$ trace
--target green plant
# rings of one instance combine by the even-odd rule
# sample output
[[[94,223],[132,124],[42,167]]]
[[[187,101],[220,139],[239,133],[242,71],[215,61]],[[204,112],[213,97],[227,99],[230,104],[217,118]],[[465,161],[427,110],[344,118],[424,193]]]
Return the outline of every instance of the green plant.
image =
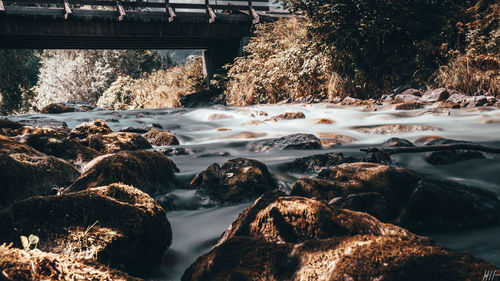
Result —
[[[22,245],[25,250],[28,250],[32,247],[30,246],[34,246],[34,248],[36,248],[39,242],[39,237],[35,235],[31,234],[30,233],[29,237],[24,236],[20,236],[20,238]]]
[[[93,224],[87,227],[83,235],[84,238],[88,233],[99,221],[100,220],[96,220]]]

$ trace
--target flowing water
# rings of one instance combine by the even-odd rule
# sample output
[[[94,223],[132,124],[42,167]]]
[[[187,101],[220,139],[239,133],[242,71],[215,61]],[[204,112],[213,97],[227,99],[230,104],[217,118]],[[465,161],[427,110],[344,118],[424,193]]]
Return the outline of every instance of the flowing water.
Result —
[[[189,150],[190,154],[170,156],[182,172],[176,174],[183,184],[213,163],[223,164],[226,160],[239,157],[253,158],[266,163],[286,191],[298,177],[311,175],[287,174],[279,171],[277,167],[298,157],[327,152],[341,152],[348,156],[364,156],[358,149],[377,145],[392,137],[401,137],[413,141],[420,137],[435,135],[453,139],[465,140],[500,147],[500,109],[493,108],[459,109],[450,110],[450,116],[435,116],[431,114],[420,114],[425,110],[397,111],[388,106],[381,106],[376,112],[363,112],[360,107],[344,107],[328,104],[297,104],[293,105],[263,105],[244,108],[249,110],[264,111],[270,116],[252,116],[240,109],[220,106],[192,109],[167,109],[124,111],[98,111],[45,115],[22,115],[8,117],[13,120],[51,120],[64,121],[71,128],[85,121],[104,119],[115,131],[125,127],[137,127],[155,123],[176,134],[180,141],[180,147]],[[166,212],[173,229],[173,243],[165,255],[164,260],[155,280],[179,280],[184,270],[199,256],[210,250],[222,233],[241,212],[253,202],[248,202],[232,206],[212,206],[197,198],[193,191],[187,190],[181,185],[172,192],[179,210]],[[438,167],[428,164],[424,159],[425,153],[393,155],[396,165],[415,170],[430,177],[453,180],[493,191],[500,195],[500,158],[493,156],[486,159],[476,159]],[[500,267],[500,225],[485,228],[443,233],[424,233],[442,244],[455,250],[466,251]],[[321,150],[300,151],[294,150],[257,153],[246,150],[247,143],[260,139],[281,137],[293,133],[336,133],[350,136],[358,139],[354,144],[334,146]],[[382,135],[362,133],[354,129],[361,127],[372,127],[386,124],[400,124],[425,125],[439,127],[441,131],[416,131],[404,134]],[[307,118],[274,122],[266,122],[256,125],[247,124],[252,120],[262,120],[281,113],[302,111]],[[209,115],[214,114],[227,114],[230,118],[210,120]],[[318,118],[327,118],[336,122],[330,124],[315,124]],[[231,130],[218,131],[218,127]],[[242,137],[257,137],[250,139]]]

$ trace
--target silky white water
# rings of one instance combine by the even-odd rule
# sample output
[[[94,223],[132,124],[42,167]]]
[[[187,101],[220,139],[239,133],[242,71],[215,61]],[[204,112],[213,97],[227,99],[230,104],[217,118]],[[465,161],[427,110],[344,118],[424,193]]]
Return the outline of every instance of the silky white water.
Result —
[[[389,106],[380,106],[376,112],[363,112],[360,107],[345,107],[329,104],[298,104],[294,105],[265,105],[248,107],[244,109],[267,112],[268,116],[252,116],[238,108],[220,106],[192,109],[166,109],[123,111],[98,111],[56,114],[30,114],[7,117],[14,121],[39,120],[51,120],[64,121],[71,128],[85,121],[104,119],[114,131],[126,127],[137,127],[155,123],[172,132],[179,138],[180,146],[190,150],[193,154],[170,156],[181,171],[177,176],[183,184],[213,163],[223,164],[226,160],[239,157],[253,158],[265,163],[283,185],[291,186],[296,178],[310,175],[286,174],[275,169],[280,164],[307,155],[330,152],[341,152],[348,156],[364,156],[358,149],[377,145],[392,137],[400,137],[413,141],[422,136],[439,136],[447,138],[477,142],[487,145],[500,147],[500,108],[451,109],[449,116],[420,115],[425,109],[406,111],[398,111]],[[166,253],[159,272],[155,272],[155,280],[179,280],[183,272],[197,257],[209,251],[223,232],[239,214],[243,210],[253,202],[247,202],[232,206],[211,206],[196,197],[194,191],[186,190],[182,184],[172,192],[181,209],[166,212],[173,229],[173,243]],[[393,155],[396,165],[415,170],[430,177],[453,180],[493,191],[500,195],[500,156],[492,156],[487,159],[475,159],[442,166],[432,166],[424,160],[425,153]],[[424,233],[440,243],[453,249],[466,251],[500,267],[500,225],[491,227],[443,233]],[[347,135],[358,139],[353,144],[334,146],[320,150],[300,151],[296,150],[274,151],[261,153],[249,152],[246,147],[249,142],[261,139],[280,137],[294,133],[333,133]],[[440,131],[416,131],[409,133],[388,135],[366,134],[354,130],[360,127],[372,127],[386,124],[399,124],[422,125],[438,127]],[[274,122],[269,121],[256,125],[246,124],[253,120],[264,120],[279,113],[302,111],[307,118]],[[209,120],[210,114],[225,114],[230,118]],[[315,124],[316,120],[322,118],[333,120],[333,124]],[[251,133],[255,138],[251,139],[241,138],[241,133]],[[225,131],[217,131],[218,127],[229,129]],[[216,155],[225,152],[225,156]]]

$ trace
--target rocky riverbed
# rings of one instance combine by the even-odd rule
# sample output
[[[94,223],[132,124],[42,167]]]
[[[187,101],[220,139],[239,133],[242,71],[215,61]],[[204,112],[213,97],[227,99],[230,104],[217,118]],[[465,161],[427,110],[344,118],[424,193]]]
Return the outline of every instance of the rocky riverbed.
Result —
[[[0,197],[0,242],[1,272],[8,280],[21,280],[27,276],[64,280],[70,278],[124,279],[181,280],[440,280],[445,275],[451,280],[480,280],[485,271],[500,267],[500,155],[465,149],[453,151],[393,154],[388,158],[359,151],[367,147],[390,148],[472,143],[500,148],[500,110],[496,101],[489,98],[458,100],[454,93],[436,91],[431,93],[404,93],[378,101],[367,102],[348,98],[334,103],[264,105],[241,108],[215,106],[191,109],[187,108],[126,111],[83,110],[45,110],[54,113],[7,116],[0,121],[0,174],[2,190]],[[23,250],[19,236],[38,235],[37,249]],[[36,260],[39,270],[32,272],[29,260]],[[108,264],[112,270],[102,270]]]

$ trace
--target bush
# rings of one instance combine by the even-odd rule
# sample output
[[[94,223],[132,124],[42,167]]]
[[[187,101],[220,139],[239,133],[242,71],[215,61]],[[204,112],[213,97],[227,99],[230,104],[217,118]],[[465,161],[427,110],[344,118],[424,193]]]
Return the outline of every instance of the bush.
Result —
[[[137,79],[133,79],[129,77],[119,77],[102,96],[96,104],[100,107],[110,109],[162,108],[165,107],[176,107],[180,106],[180,97],[202,91],[206,89],[205,80],[203,75],[202,62],[201,57],[194,57],[189,62],[184,65],[176,66],[166,70],[162,70],[154,72],[147,77]]]
[[[126,75],[136,78],[159,67],[160,63],[159,56],[155,53],[147,51],[86,50],[45,50],[41,57],[41,66],[40,73],[37,85],[35,89],[37,95],[35,100],[37,108],[41,108],[48,104],[58,102],[66,102],[70,100],[76,100],[94,105],[103,93],[119,75]]]
[[[304,11],[306,16],[308,29],[313,37],[331,57],[336,71],[348,79],[347,84],[355,88],[355,95],[362,97],[401,85],[420,85],[448,59],[448,50],[462,40],[456,24],[461,13],[463,0],[395,0],[391,1],[381,0],[285,0],[287,6]]]
[[[249,43],[244,50],[249,54],[245,57],[237,58],[233,64],[229,66],[229,70],[227,75],[228,81],[226,85],[226,100],[228,104],[239,106],[260,103],[273,103],[287,99],[295,100],[309,96],[320,97],[339,93],[338,85],[339,77],[331,70],[332,63],[329,57],[320,52],[316,45],[309,40],[303,21],[293,18],[291,19],[282,19],[273,23],[262,24],[257,27],[256,36],[251,38]]]
[[[500,95],[500,31],[499,27],[500,11],[500,4],[488,0],[484,1],[478,1],[475,6],[468,9],[467,14],[470,18],[465,25],[466,33],[466,44],[465,52],[456,51],[452,53],[454,56],[450,63],[441,67],[438,72],[435,79],[435,86],[455,88],[467,94],[472,95],[486,94],[493,95]]]

